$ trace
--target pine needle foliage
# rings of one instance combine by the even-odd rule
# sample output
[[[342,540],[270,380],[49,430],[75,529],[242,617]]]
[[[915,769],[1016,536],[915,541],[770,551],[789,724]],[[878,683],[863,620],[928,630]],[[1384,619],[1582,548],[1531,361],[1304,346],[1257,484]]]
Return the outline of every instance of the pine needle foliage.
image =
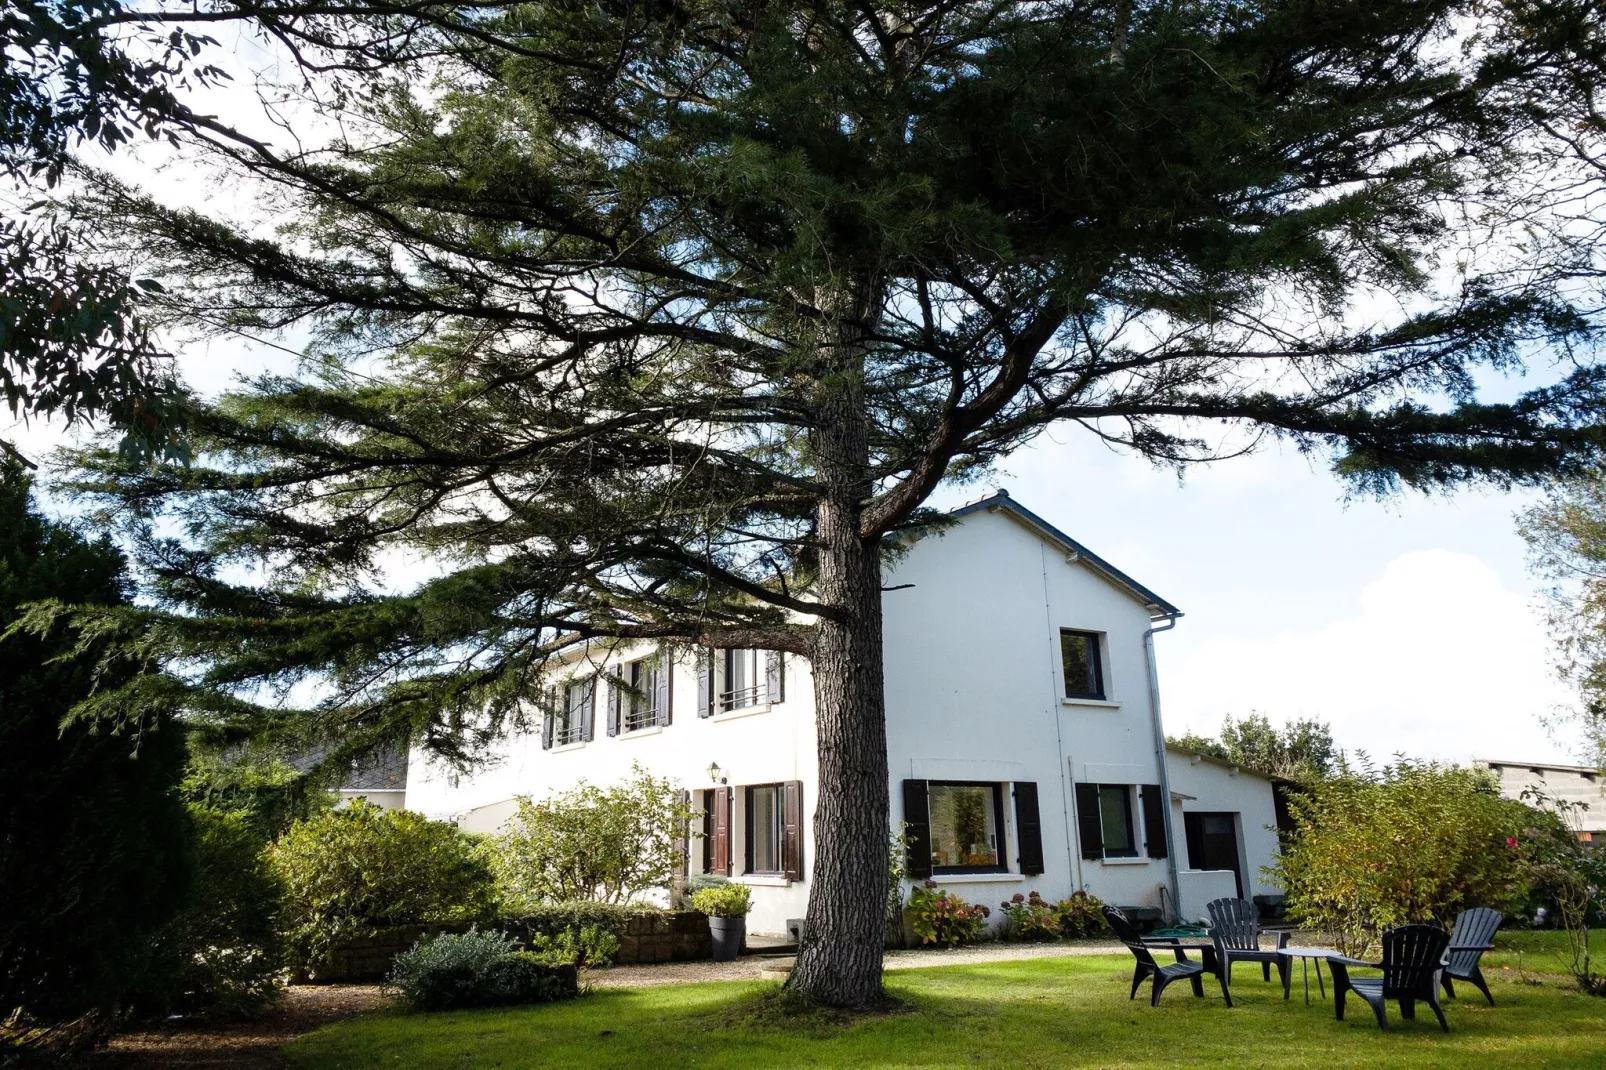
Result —
[[[137,717],[149,703],[180,698],[233,732],[322,731],[355,748],[404,737],[460,764],[528,718],[556,664],[621,642],[785,649],[813,661],[822,756],[815,899],[855,905],[852,924],[810,912],[820,948],[879,947],[887,800],[880,671],[880,562],[892,535],[933,520],[924,503],[940,486],[984,478],[997,460],[1057,423],[1179,468],[1281,438],[1324,457],[1359,490],[1534,481],[1597,452],[1603,372],[1590,361],[1591,318],[1571,288],[1592,254],[1542,225],[1549,204],[1531,179],[1538,152],[1559,159],[1550,123],[1595,91],[1601,51],[1593,3],[1489,5],[1450,0],[1262,0],[1196,3],[970,0],[882,4],[672,1],[490,7],[462,24],[418,26],[377,68],[337,64],[322,95],[342,120],[328,144],[274,147],[217,125],[202,140],[211,157],[262,189],[279,229],[161,204],[102,175],[88,203],[193,322],[318,332],[300,374],[261,378],[185,412],[197,463],[137,469],[108,452],[82,455],[80,488],[132,525],[157,608],[76,617],[82,635],[155,669],[90,713]],[[828,1002],[874,1002],[880,958],[830,962],[805,946],[793,983],[846,978]],[[1491,402],[1477,384],[1546,350],[1576,358],[1559,381]],[[319,30],[331,50],[376,24],[333,18]],[[401,579],[396,561],[428,562]]]

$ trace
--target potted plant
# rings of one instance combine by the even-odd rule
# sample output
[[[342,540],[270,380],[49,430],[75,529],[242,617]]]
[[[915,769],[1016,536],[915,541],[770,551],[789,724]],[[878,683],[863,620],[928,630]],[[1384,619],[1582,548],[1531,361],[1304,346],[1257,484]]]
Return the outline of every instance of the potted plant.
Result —
[[[752,908],[750,892],[745,884],[730,883],[702,889],[692,893],[692,906],[707,915],[713,942],[713,960],[717,962],[735,961],[745,941],[745,918]]]

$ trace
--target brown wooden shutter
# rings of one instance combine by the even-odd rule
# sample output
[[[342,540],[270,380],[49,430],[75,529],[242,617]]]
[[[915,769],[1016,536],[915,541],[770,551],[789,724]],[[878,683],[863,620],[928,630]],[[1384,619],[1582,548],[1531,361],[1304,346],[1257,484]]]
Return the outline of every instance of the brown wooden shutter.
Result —
[[[924,880],[932,876],[932,854],[929,818],[928,784],[926,780],[905,779],[903,783],[904,819],[904,832],[907,842],[906,869],[909,877],[916,880]]]
[[[557,689],[549,689],[546,694],[546,702],[542,720],[542,749],[549,749],[553,746],[555,723],[555,712],[557,697]]]
[[[1141,785],[1140,796],[1143,814],[1147,856],[1151,858],[1158,859],[1167,857],[1166,816],[1162,790],[1160,785]]]
[[[598,679],[594,676],[585,686],[581,712],[581,738],[583,742],[592,741],[594,734],[594,715],[598,683]]]
[[[1019,856],[1020,872],[1025,875],[1038,875],[1044,872],[1044,862],[1039,810],[1037,784],[1033,782],[1017,782],[1013,785],[1014,793],[1017,837],[1019,841]]]
[[[703,718],[711,716],[714,711],[713,680],[714,651],[699,652],[698,661],[698,717]]]
[[[1102,859],[1104,855],[1101,815],[1099,804],[1099,788],[1097,784],[1079,783],[1074,786],[1081,854],[1084,859]]]
[[[783,818],[782,869],[787,879],[797,881],[803,879],[803,806],[802,781],[786,781],[783,786]]]
[[[731,876],[731,841],[732,789],[727,787],[713,789],[714,812],[713,817],[713,848],[711,873],[723,876]]]
[[[673,660],[669,651],[665,649],[659,654],[657,677],[655,683],[655,692],[652,698],[654,705],[654,723],[661,726],[669,726],[672,721],[672,692]]]
[[[784,668],[784,653],[776,650],[765,651],[765,685],[766,701],[770,703],[779,703],[785,701]]]

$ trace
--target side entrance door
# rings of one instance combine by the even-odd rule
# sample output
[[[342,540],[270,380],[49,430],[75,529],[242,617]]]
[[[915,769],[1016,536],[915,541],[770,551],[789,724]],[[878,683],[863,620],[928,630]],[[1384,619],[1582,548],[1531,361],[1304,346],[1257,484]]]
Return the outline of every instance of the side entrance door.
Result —
[[[1196,870],[1230,870],[1234,874],[1238,897],[1246,899],[1237,832],[1237,814],[1233,812],[1187,812],[1183,815],[1190,868]]]

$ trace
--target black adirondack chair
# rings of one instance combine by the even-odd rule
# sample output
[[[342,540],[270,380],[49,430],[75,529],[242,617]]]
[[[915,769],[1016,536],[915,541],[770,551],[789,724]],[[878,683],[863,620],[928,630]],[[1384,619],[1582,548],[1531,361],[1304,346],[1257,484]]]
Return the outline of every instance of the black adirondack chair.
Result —
[[[1206,908],[1212,923],[1211,936],[1215,944],[1217,963],[1224,995],[1231,1006],[1230,988],[1232,964],[1237,961],[1256,962],[1262,965],[1263,979],[1269,983],[1271,967],[1275,965],[1283,986],[1285,999],[1289,997],[1290,961],[1275,950],[1263,950],[1260,945],[1261,932],[1257,907],[1244,899],[1229,897],[1211,901]],[[1288,933],[1278,933],[1278,949],[1287,946]]]
[[[1428,1002],[1445,1033],[1449,1030],[1438,996],[1449,934],[1435,925],[1410,924],[1385,931],[1382,938],[1382,959],[1375,964],[1336,955],[1327,959],[1334,981],[1335,1010],[1338,1021],[1344,1018],[1346,992],[1353,991],[1370,1005],[1381,1029],[1386,1029],[1385,1000],[1397,1000],[1402,1018],[1414,1019],[1416,1001]],[[1383,970],[1382,978],[1350,978],[1351,967]]]
[[[1452,979],[1466,981],[1481,990],[1491,1007],[1495,1003],[1480,968],[1481,955],[1492,948],[1493,937],[1503,921],[1503,916],[1493,908],[1477,907],[1462,912],[1455,923],[1447,953],[1447,963],[1442,978],[1442,985],[1446,994],[1455,997]]]
[[[1158,1007],[1163,989],[1173,981],[1185,978],[1190,980],[1195,997],[1203,997],[1202,978],[1205,968],[1204,962],[1188,960],[1184,949],[1175,949],[1176,962],[1162,965],[1156,961],[1150,948],[1138,937],[1125,913],[1117,908],[1105,905],[1104,913],[1111,929],[1118,939],[1126,945],[1137,959],[1129,999],[1133,999],[1142,982],[1152,976],[1151,1007]]]

